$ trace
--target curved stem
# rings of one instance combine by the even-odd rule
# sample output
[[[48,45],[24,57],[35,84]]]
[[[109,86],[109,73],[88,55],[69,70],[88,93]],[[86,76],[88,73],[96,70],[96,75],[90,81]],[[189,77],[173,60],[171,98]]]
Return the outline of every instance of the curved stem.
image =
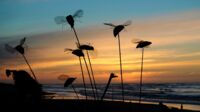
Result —
[[[83,70],[81,59],[79,56],[80,67],[81,69],[82,76],[84,87],[84,88],[86,99],[87,101],[87,96],[86,87],[84,75]]]
[[[144,52],[144,48],[142,48],[142,58],[141,65],[141,69],[140,82],[140,92],[139,103],[141,103],[142,91],[142,80],[143,66],[143,60]]]
[[[89,63],[92,76],[95,89],[97,100],[98,98],[98,94],[97,90],[96,83],[93,70],[90,58],[88,51],[86,51],[87,53],[87,55]]]
[[[109,88],[110,83],[112,79],[112,77],[110,76],[107,84],[103,94],[101,98],[101,100],[103,100],[108,88]]]
[[[122,65],[121,52],[121,50],[120,37],[118,33],[118,40],[119,50],[119,54],[120,66],[120,70],[121,80],[122,94],[122,99],[124,103],[124,89],[123,78]]]
[[[28,62],[28,61],[25,56],[25,55],[22,54],[23,57],[29,68],[32,73],[33,76],[36,81],[38,82],[37,78],[36,78],[35,74],[32,69],[29,63]]]

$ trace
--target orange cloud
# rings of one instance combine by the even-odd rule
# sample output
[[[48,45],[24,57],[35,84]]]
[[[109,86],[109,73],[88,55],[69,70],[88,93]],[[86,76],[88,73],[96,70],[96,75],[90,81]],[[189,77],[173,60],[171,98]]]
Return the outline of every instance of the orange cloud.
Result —
[[[127,82],[137,81],[140,69],[141,51],[135,48],[136,44],[132,43],[131,40],[135,38],[152,41],[153,43],[151,47],[145,49],[144,62],[145,64],[143,69],[148,70],[143,73],[147,76],[146,82],[152,82],[153,78],[152,77],[156,76],[156,80],[164,76],[168,77],[168,73],[177,75],[181,68],[184,68],[184,72],[188,75],[191,70],[200,71],[195,68],[200,67],[200,60],[196,57],[200,56],[198,44],[199,45],[198,41],[200,41],[200,36],[199,32],[200,28],[200,21],[199,10],[196,11],[194,11],[177,14],[167,15],[159,17],[150,18],[143,20],[133,21],[132,26],[126,27],[127,31],[123,31],[120,35],[121,36],[122,50],[122,54],[124,73],[126,83]],[[80,77],[80,71],[78,58],[69,53],[64,53],[63,48],[76,48],[73,32],[69,31],[64,32],[54,32],[45,34],[35,35],[28,39],[27,43],[30,47],[28,52],[26,54],[32,66],[39,76],[40,77],[45,80],[45,76],[49,76],[47,80],[54,80],[60,74],[66,72],[75,76]],[[103,80],[108,77],[110,72],[114,72],[118,73],[119,69],[118,50],[117,39],[113,37],[112,30],[107,27],[102,25],[101,27],[95,25],[77,29],[81,42],[84,43],[88,42],[95,46],[97,52],[97,56],[91,60],[97,77],[99,81]],[[11,66],[12,68],[23,69],[27,69],[27,65],[20,63],[19,66]],[[162,78],[159,82],[165,82],[166,80]],[[170,74],[166,81],[170,81]],[[183,78],[185,79],[181,81],[187,81],[187,78]],[[197,79],[195,78],[192,80],[197,81]],[[178,78],[178,75],[173,77]],[[194,77],[198,77],[195,74]]]

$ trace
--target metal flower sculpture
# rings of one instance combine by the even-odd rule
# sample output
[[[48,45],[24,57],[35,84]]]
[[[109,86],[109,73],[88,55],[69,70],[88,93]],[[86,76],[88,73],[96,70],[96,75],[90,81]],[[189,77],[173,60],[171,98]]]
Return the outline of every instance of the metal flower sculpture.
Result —
[[[5,44],[5,48],[8,52],[12,53],[12,54],[17,52],[22,55],[22,56],[29,68],[35,80],[37,81],[37,79],[34,72],[33,71],[25,55],[25,53],[24,46],[23,46],[26,40],[25,36],[24,38],[20,40],[20,42],[17,46],[13,47],[8,44]]]
[[[145,41],[142,40],[134,42],[137,43],[136,49],[137,48],[141,48],[142,49],[142,53],[141,64],[141,69],[140,82],[140,91],[139,95],[140,95],[139,99],[139,103],[141,103],[142,91],[142,82],[143,68],[143,64],[144,52],[144,48],[145,48],[151,45],[153,43],[149,41]]]
[[[109,26],[114,27],[113,32],[114,37],[118,36],[118,42],[119,50],[119,54],[120,68],[121,81],[122,91],[122,99],[124,102],[124,91],[123,76],[122,64],[121,51],[121,46],[120,37],[119,33],[127,26],[131,24],[131,21],[126,21],[128,22],[123,23],[125,24],[115,25],[111,23],[104,23],[104,25],[108,25]]]
[[[84,89],[86,97],[86,101],[87,99],[87,93],[85,79],[82,65],[81,57],[85,56],[84,55],[83,51],[79,49],[70,49],[66,48],[64,51],[66,52],[69,51],[74,55],[79,57],[80,66],[81,70],[83,83],[84,85]]]
[[[94,51],[95,50],[93,46],[89,44],[84,44],[78,45],[77,43],[77,47],[82,50],[85,50],[87,55],[88,61],[90,66],[91,74],[92,76],[95,89],[95,91],[98,99],[98,95],[96,83],[94,75],[94,72],[92,66],[90,57],[89,52],[90,51]]]
[[[103,94],[101,98],[102,101],[106,93],[111,81],[113,78],[117,78],[118,76],[113,73],[111,73],[107,84]]]

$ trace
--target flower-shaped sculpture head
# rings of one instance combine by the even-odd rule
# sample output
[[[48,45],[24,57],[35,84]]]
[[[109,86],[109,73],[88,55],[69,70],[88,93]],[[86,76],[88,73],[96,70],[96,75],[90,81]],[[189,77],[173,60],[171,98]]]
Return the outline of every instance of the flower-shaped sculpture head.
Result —
[[[141,40],[142,41],[137,42],[137,44],[136,48],[144,48],[149,46],[153,43],[149,41],[145,41]]]
[[[56,24],[65,24],[67,22],[71,27],[72,29],[74,26],[74,20],[75,18],[79,18],[83,16],[83,10],[77,10],[73,15],[63,16],[59,16],[55,17],[55,20]]]
[[[111,73],[110,76],[111,80],[113,78],[117,78],[118,76],[113,73]]]
[[[65,52],[69,51],[74,55],[80,57],[84,57],[84,54],[82,50],[80,49],[71,49],[65,48],[64,52],[65,50]]]
[[[130,19],[128,22],[127,20],[124,24],[116,25],[115,25],[111,23],[104,23],[104,25],[108,25],[109,26],[114,27],[113,32],[114,37],[116,37],[125,27],[126,26],[130,25],[131,23]]]
[[[70,85],[74,82],[76,78],[72,77],[70,77],[65,81],[64,86],[64,87],[68,87]]]
[[[24,38],[20,40],[20,42],[17,46],[13,47],[8,44],[5,44],[5,48],[8,52],[13,53],[17,52],[16,51],[21,54],[24,55],[25,51],[23,46],[25,42],[26,38],[24,36]]]
[[[84,44],[78,45],[77,43],[77,47],[82,50],[87,50],[94,51],[94,47],[92,45],[88,44]]]

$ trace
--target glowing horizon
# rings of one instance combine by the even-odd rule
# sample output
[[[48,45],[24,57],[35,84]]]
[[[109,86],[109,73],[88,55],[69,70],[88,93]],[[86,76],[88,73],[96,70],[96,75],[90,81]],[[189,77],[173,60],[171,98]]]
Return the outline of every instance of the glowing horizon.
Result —
[[[144,83],[157,83],[180,82],[200,82],[200,69],[199,71],[200,63],[200,50],[199,46],[200,36],[199,29],[200,31],[200,16],[199,14],[200,10],[195,7],[198,4],[192,4],[190,9],[185,9],[177,11],[175,9],[164,14],[152,15],[147,14],[144,18],[137,13],[134,20],[134,14],[129,13],[131,18],[132,24],[126,27],[126,31],[120,32],[122,47],[122,58],[124,77],[125,83],[138,83],[140,72],[141,54],[141,50],[135,48],[136,44],[132,43],[132,39],[139,39],[152,41],[153,44],[148,48],[145,48],[144,57]],[[9,25],[4,28],[2,34],[0,44],[0,60],[1,64],[0,71],[0,81],[3,81],[7,80],[4,76],[3,80],[1,76],[5,75],[5,69],[24,69],[30,71],[20,55],[11,55],[4,50],[3,45],[7,43],[14,46],[19,42],[19,40],[25,36],[28,38],[26,43],[28,47],[26,53],[28,59],[40,82],[45,83],[61,83],[57,78],[59,75],[64,74],[78,78],[77,83],[82,83],[78,58],[69,53],[64,52],[64,48],[76,48],[74,35],[68,25],[66,26],[62,32],[62,27],[55,24],[53,20],[54,16],[58,16],[59,14],[52,16],[50,13],[51,21],[47,21],[49,28],[38,31],[35,29],[35,25],[31,25],[38,22],[42,25],[41,21],[33,21],[33,23],[27,20],[20,26],[24,31],[11,30],[11,34],[7,33],[10,31],[5,31],[8,26],[12,26],[16,27],[20,24],[19,20],[13,21],[14,25]],[[112,29],[103,25],[103,22],[112,22],[115,24],[119,24],[125,22],[127,18],[112,18],[100,15],[101,23],[98,18],[96,21],[90,18],[91,22],[87,21],[84,23],[84,19],[80,18],[83,23],[76,22],[75,27],[77,26],[77,30],[81,43],[90,43],[95,46],[95,52],[91,54],[94,73],[97,83],[106,83],[110,73],[113,72],[120,76],[119,71],[118,49],[117,40],[112,33]],[[27,3],[22,0],[19,0],[21,5],[26,4],[37,4],[44,5],[44,4],[54,2],[50,0],[40,2],[36,0],[31,0]],[[31,27],[27,29],[27,33],[24,33],[27,24]],[[87,19],[87,10],[83,9],[85,14]],[[119,82],[121,78],[117,78],[114,82]],[[86,70],[84,76],[88,76]],[[29,32],[32,28],[34,32]],[[141,12],[142,15],[147,13]],[[88,12],[89,14],[93,14],[92,12]],[[95,7],[90,8],[95,10]],[[43,11],[42,12],[37,15],[41,15]],[[31,24],[26,23],[26,22],[30,22]],[[120,4],[114,4],[117,6]],[[142,6],[145,4],[139,4]],[[113,13],[116,11],[110,11]],[[113,14],[113,17],[117,15]],[[53,4],[49,5],[49,7]],[[55,9],[55,11],[59,9]],[[36,18],[38,17],[32,16]]]

